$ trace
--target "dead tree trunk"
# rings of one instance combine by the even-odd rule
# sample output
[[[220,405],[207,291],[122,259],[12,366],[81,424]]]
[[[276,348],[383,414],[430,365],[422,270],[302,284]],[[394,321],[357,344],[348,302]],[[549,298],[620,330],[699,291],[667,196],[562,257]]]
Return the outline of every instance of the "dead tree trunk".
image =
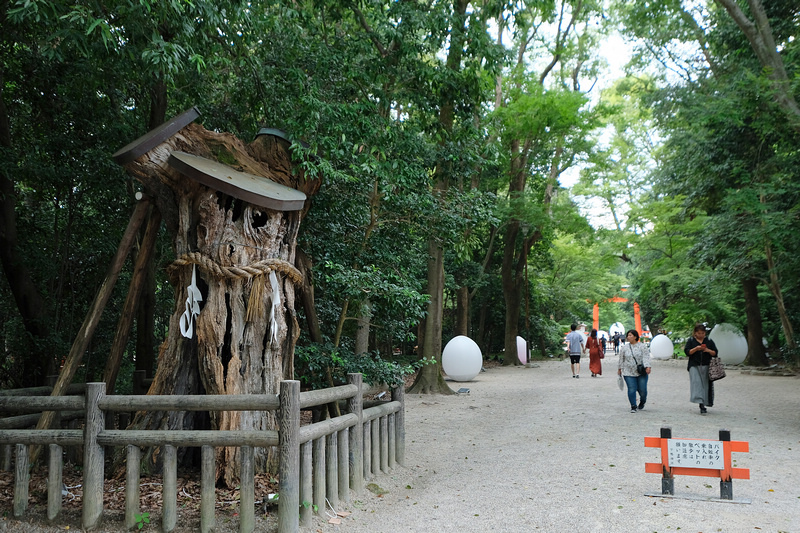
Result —
[[[192,123],[124,166],[153,195],[171,235],[177,260],[167,269],[175,289],[175,304],[167,337],[160,349],[155,377],[149,394],[277,394],[280,380],[293,378],[293,352],[299,329],[294,313],[295,286],[302,278],[294,266],[297,234],[304,209],[276,210],[245,201],[234,193],[226,194],[176,170],[171,153],[182,152],[227,164],[231,173],[244,172],[311,194],[319,188],[318,181],[305,181],[302,174],[293,174],[288,142],[273,135],[260,136],[248,146],[230,134],[212,132]],[[243,429],[252,430],[276,428],[275,412],[227,412],[211,413],[149,412],[138,413],[131,427],[156,429]],[[192,335],[188,338],[181,333],[180,320],[186,309],[187,291],[194,269],[202,299]],[[239,448],[217,450],[217,477],[232,487],[239,476]],[[257,450],[256,465],[261,471],[273,470],[278,462],[270,450]],[[160,450],[152,449],[145,458],[152,470],[160,469]]]

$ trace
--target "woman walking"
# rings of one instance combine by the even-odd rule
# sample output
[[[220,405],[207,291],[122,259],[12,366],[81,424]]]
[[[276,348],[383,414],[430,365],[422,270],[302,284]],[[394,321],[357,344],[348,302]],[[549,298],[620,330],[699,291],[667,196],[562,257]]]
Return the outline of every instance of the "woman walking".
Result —
[[[649,375],[651,371],[649,350],[645,344],[639,342],[639,334],[636,330],[632,329],[626,333],[627,345],[620,346],[620,354],[618,368],[618,375],[622,375],[627,386],[628,397],[631,408],[631,413],[635,413],[639,410],[644,410],[647,399],[647,386]],[[637,407],[637,391],[639,395],[639,402]],[[643,371],[638,371],[641,364]]]
[[[602,374],[602,369],[601,358],[602,350],[601,345],[597,337],[597,329],[592,329],[586,345],[589,352],[589,356],[591,376],[595,377]]]
[[[708,380],[708,366],[712,357],[717,357],[717,348],[711,339],[706,339],[706,329],[704,324],[699,323],[694,326],[693,333],[685,345],[684,351],[688,357],[688,369],[690,377],[690,402],[699,404],[700,414],[705,415],[708,407],[712,407],[714,398],[713,383]]]

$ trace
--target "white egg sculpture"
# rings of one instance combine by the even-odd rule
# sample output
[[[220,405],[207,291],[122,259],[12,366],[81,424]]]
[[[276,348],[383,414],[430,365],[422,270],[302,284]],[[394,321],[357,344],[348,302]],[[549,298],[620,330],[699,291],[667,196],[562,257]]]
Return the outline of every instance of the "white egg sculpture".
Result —
[[[445,347],[442,354],[442,366],[444,371],[449,377],[455,381],[469,381],[476,377],[482,368],[482,355],[479,346],[471,338],[461,335],[459,335],[450,340]]]
[[[714,325],[714,327],[708,337],[714,342],[717,347],[719,356],[725,364],[731,364],[733,365],[742,363],[746,358],[748,349],[747,340],[737,328],[731,324],[725,323]]]
[[[516,338],[517,354],[519,361],[523,364],[527,364],[527,344],[524,338],[517,336]]]
[[[613,336],[614,334],[619,333],[623,334],[625,333],[625,329],[624,325],[620,322],[614,322],[609,329],[609,333]]]
[[[673,354],[674,346],[671,340],[665,334],[659,334],[654,337],[650,343],[650,354],[653,359],[662,360],[670,359]]]

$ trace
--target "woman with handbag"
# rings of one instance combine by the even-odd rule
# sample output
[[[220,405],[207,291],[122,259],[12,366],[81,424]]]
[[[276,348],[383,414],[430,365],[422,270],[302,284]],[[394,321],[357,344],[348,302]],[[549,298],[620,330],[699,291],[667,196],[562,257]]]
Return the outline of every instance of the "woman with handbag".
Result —
[[[589,356],[591,376],[595,377],[602,374],[602,369],[601,360],[602,350],[601,345],[597,337],[598,333],[596,329],[592,329],[586,345],[589,352]]]
[[[706,328],[704,324],[698,323],[694,327],[692,337],[690,337],[685,346],[684,351],[688,357],[688,369],[690,377],[690,402],[699,404],[700,414],[705,415],[708,407],[712,407],[714,398],[713,383],[709,380],[708,371],[711,359],[717,356],[717,348],[712,340],[706,338]]]
[[[627,344],[620,347],[620,354],[618,366],[618,375],[622,376],[627,386],[628,397],[631,407],[631,413],[635,413],[639,410],[643,410],[647,399],[647,386],[649,375],[651,371],[649,350],[645,344],[639,342],[639,334],[634,328],[626,333]],[[639,395],[639,402],[637,407],[637,391]]]

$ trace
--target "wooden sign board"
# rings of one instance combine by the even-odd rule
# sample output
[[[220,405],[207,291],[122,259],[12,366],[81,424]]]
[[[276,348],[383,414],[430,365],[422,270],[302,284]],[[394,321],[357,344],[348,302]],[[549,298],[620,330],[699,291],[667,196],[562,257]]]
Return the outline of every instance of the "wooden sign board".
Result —
[[[168,164],[183,174],[209,187],[252,204],[278,211],[296,211],[302,209],[307,196],[302,192],[277,183],[265,177],[238,171],[222,163],[187,153],[177,151],[170,154]]]
[[[661,437],[644,437],[644,447],[661,448],[661,463],[645,463],[646,473],[662,474],[662,495],[674,495],[674,476],[679,475],[710,477],[718,477],[720,481],[720,496],[722,500],[732,501],[732,479],[750,479],[749,469],[733,467],[732,452],[749,452],[749,443],[745,441],[731,441],[729,430],[720,430],[720,440],[672,439],[671,428],[661,427]]]

